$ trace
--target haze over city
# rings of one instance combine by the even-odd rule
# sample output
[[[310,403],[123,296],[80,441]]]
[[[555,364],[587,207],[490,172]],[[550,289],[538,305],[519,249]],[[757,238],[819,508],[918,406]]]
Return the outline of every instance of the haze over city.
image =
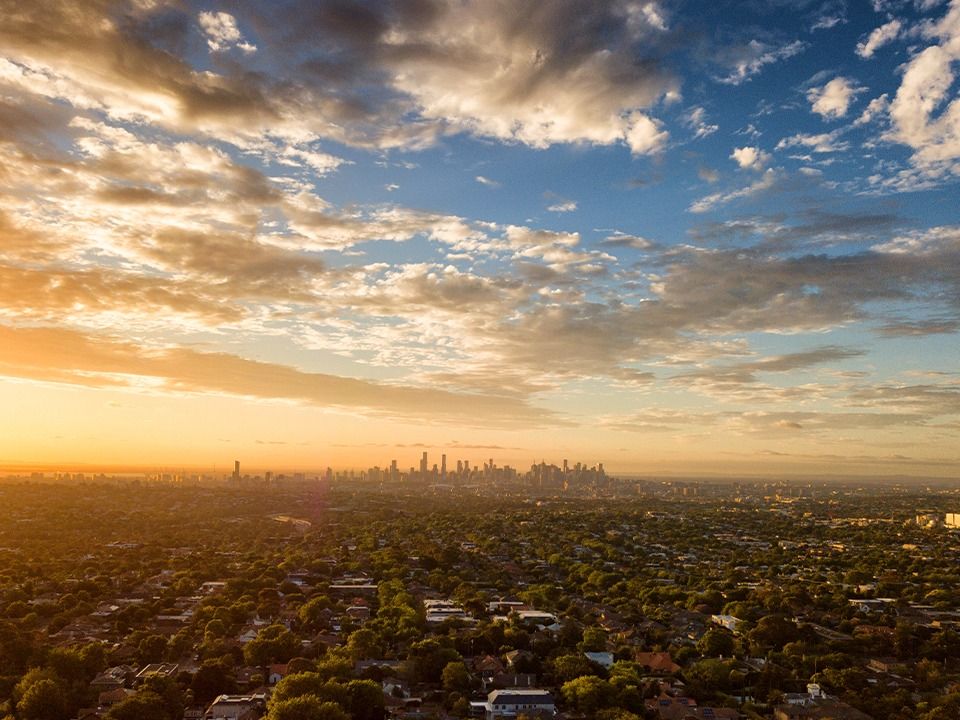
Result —
[[[0,467],[191,467],[303,469],[412,465],[422,453],[521,468],[569,459],[616,473],[960,477],[960,217],[957,200],[960,165],[960,0],[685,2],[210,2],[0,1]]]

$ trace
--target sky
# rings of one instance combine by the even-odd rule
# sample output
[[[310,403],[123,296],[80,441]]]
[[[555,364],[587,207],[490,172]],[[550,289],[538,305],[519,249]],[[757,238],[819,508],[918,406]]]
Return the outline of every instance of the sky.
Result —
[[[960,0],[749,0],[729,2],[451,0],[214,2],[175,0],[0,0],[0,465],[69,464],[186,467],[311,468],[415,464],[421,450],[524,467],[535,461],[602,463],[614,473],[960,476]]]

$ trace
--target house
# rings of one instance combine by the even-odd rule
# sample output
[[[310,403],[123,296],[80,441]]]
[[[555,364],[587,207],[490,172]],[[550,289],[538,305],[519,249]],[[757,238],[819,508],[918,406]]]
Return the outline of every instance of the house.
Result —
[[[123,688],[116,688],[116,689],[105,691],[98,694],[98,707],[106,708],[123,701],[135,693],[131,690]]]
[[[539,716],[553,717],[556,711],[555,700],[548,690],[528,688],[495,689],[490,692],[485,703],[477,703],[478,709],[482,708],[486,720],[496,720],[500,718],[514,718],[521,714],[532,716]]]
[[[526,650],[519,649],[507,652],[504,656],[508,668],[515,670],[518,664],[528,663],[536,658],[534,654]],[[502,665],[496,670],[501,671],[505,669]]]
[[[136,674],[134,681],[134,685],[140,685],[149,677],[173,678],[179,669],[179,665],[174,663],[153,663],[145,666]]]
[[[369,607],[365,605],[361,605],[351,605],[346,609],[345,614],[353,620],[361,624],[370,619],[371,611]]]
[[[612,652],[584,652],[584,654],[588,660],[606,669],[610,669],[614,663],[614,656]]]
[[[823,693],[819,685],[811,682],[807,687],[807,693],[792,693],[785,696],[786,703],[775,708],[774,713],[774,720],[873,720],[870,716],[844,702]]]
[[[672,696],[662,693],[659,697],[647,700],[646,704],[647,710],[655,713],[660,720],[736,720],[740,717],[738,711],[730,708],[721,708],[706,706],[700,707],[694,698]]]
[[[235,676],[237,684],[242,688],[246,688],[252,685],[257,685],[262,684],[263,678],[263,673],[262,668],[250,666],[242,666],[235,669]]]
[[[636,652],[634,655],[634,661],[639,665],[643,667],[649,672],[655,674],[672,674],[680,671],[680,666],[673,661],[669,652]]]
[[[269,667],[268,680],[268,684],[272,686],[280,682],[288,673],[288,664],[271,664]]]
[[[121,665],[107,668],[93,679],[90,684],[90,688],[99,692],[104,692],[121,688],[126,687],[135,674],[135,668],[127,665]]]
[[[212,702],[204,715],[204,720],[258,720],[266,709],[266,696],[263,692],[246,695],[220,695]]]
[[[553,614],[542,611],[534,610],[516,610],[514,612],[519,621],[524,624],[531,624],[545,626],[557,623],[557,617]]]
[[[533,673],[523,673],[501,672],[484,679],[491,687],[500,688],[535,687],[537,684],[537,675]]]
[[[735,616],[718,614],[718,615],[711,615],[711,621],[716,624],[734,633],[737,633],[739,627],[743,621]]]
[[[256,629],[250,628],[241,634],[236,638],[237,642],[242,646],[256,639],[258,633]]]

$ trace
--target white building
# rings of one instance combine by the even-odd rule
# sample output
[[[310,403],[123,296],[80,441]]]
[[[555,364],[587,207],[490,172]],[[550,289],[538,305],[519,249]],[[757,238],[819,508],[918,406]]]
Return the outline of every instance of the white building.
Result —
[[[219,695],[208,708],[204,716],[205,720],[252,720],[261,716],[266,707],[266,695],[261,692],[249,695]]]
[[[485,720],[497,720],[503,718],[514,718],[521,714],[536,716],[554,717],[556,711],[555,700],[549,691],[541,689],[512,688],[495,690],[489,693],[486,703],[473,703],[474,707],[484,712]]]

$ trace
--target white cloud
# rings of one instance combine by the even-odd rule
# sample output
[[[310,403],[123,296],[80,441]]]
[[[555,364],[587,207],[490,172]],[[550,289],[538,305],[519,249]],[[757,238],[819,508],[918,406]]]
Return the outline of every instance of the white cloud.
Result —
[[[548,206],[547,210],[551,212],[560,213],[574,212],[578,206],[576,201],[566,200],[565,201],[561,201]]]
[[[777,150],[799,147],[807,148],[815,153],[829,153],[845,151],[848,147],[847,142],[838,142],[838,138],[842,135],[843,129],[838,129],[829,133],[811,134],[799,134],[782,139],[776,146]]]
[[[475,181],[483,185],[493,188],[497,188],[501,187],[501,183],[497,181],[493,180],[482,175],[478,175],[475,177]]]
[[[721,192],[706,196],[692,203],[688,209],[692,213],[704,213],[720,205],[725,204],[734,200],[752,196],[771,188],[779,177],[775,169],[771,168],[766,170],[762,176],[749,186],[725,193]]]
[[[234,17],[227,12],[209,12],[203,11],[198,16],[198,22],[206,35],[208,46],[212,52],[223,52],[234,46],[249,54],[256,51],[256,47],[243,39]]]
[[[718,130],[719,126],[715,124],[711,124],[707,122],[706,112],[704,108],[699,106],[693,108],[684,118],[685,125],[694,131],[694,137],[698,139],[706,137],[712,134]]]
[[[870,123],[876,118],[887,111],[889,107],[888,95],[884,94],[870,101],[868,105],[854,123],[854,126],[859,126]]]
[[[633,113],[631,117],[631,123],[626,133],[626,141],[633,155],[643,155],[654,154],[662,150],[669,137],[669,133],[662,129],[662,123],[641,113]]]
[[[841,76],[833,79],[823,86],[812,88],[807,92],[807,98],[812,103],[811,110],[825,119],[837,119],[846,115],[851,102],[862,89],[854,82]]]
[[[738,85],[760,72],[764,66],[795,56],[805,49],[805,43],[799,40],[777,48],[773,48],[768,45],[757,40],[752,40],[735,55],[739,56],[733,61],[730,73],[726,76],[718,79],[718,81],[725,84]]]
[[[747,146],[748,147],[735,148],[730,156],[739,166],[742,169],[762,170],[770,160],[770,155],[759,148]]]
[[[890,105],[890,116],[893,126],[886,137],[909,146],[914,150],[913,162],[938,176],[948,172],[946,168],[935,166],[952,163],[960,157],[960,99],[953,98],[938,115],[934,114],[949,97],[949,92],[955,79],[953,64],[960,59],[960,0],[953,0],[947,13],[941,20],[926,27],[923,34],[927,37],[938,39],[939,43],[928,47],[914,57],[907,65],[899,88]]]
[[[830,29],[847,21],[845,19],[842,15],[824,15],[815,22],[811,28],[811,31]]]
[[[875,29],[871,32],[865,41],[861,41],[856,47],[856,51],[859,56],[865,59],[871,58],[878,49],[896,39],[899,34],[903,24],[899,20],[895,19]]]

